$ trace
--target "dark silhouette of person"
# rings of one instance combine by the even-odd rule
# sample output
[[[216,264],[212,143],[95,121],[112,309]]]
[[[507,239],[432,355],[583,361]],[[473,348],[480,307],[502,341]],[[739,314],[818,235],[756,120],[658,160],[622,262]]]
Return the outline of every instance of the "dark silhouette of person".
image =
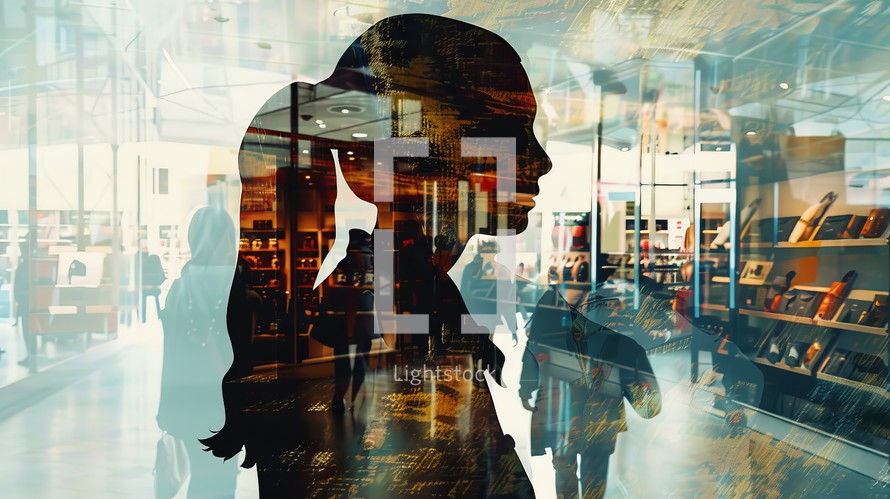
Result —
[[[156,310],[160,311],[161,307],[160,302],[160,287],[166,279],[166,275],[159,255],[148,252],[148,248],[142,247],[140,258],[142,277],[141,301],[142,309],[142,323],[146,322],[147,302],[149,297],[153,298],[156,306]]]
[[[447,292],[451,279],[448,273],[456,261],[453,252],[455,248],[455,242],[440,234],[434,238],[435,248],[432,259],[432,264],[435,271],[435,298],[432,312],[433,316],[433,325],[430,333],[434,349],[440,349],[444,348],[451,336],[457,333],[460,327],[460,307],[454,303],[454,297]]]
[[[520,387],[520,397],[527,402],[537,390],[532,419],[531,455],[544,455],[547,447],[552,449],[558,497],[601,497],[605,494],[609,459],[614,452],[618,434],[627,430],[624,411],[625,398],[641,417],[650,418],[658,414],[662,405],[658,384],[644,350],[635,340],[603,325],[614,302],[585,294],[580,303],[569,303],[555,285],[543,294],[528,329],[529,340],[524,358]],[[582,494],[578,494],[577,458],[580,454]]]
[[[435,295],[436,270],[432,263],[433,252],[428,239],[420,223],[415,220],[406,220],[397,227],[401,244],[397,256],[397,272],[400,277],[400,283],[398,295],[399,301],[399,310],[404,313],[421,314],[432,314],[435,308],[433,302]],[[421,336],[410,336],[402,341],[409,344],[428,356],[434,355],[433,349],[435,334],[431,330],[431,337]]]
[[[311,146],[313,157],[328,158],[339,151],[354,151],[349,161],[342,161],[342,175],[359,200],[377,205],[378,212],[393,215],[378,218],[378,227],[392,228],[396,254],[393,281],[398,294],[413,287],[413,297],[393,297],[397,315],[424,308],[415,296],[449,296],[459,313],[469,311],[455,282],[434,280],[432,237],[439,235],[458,241],[459,227],[458,192],[462,182],[476,182],[482,175],[495,179],[498,164],[494,154],[464,157],[462,138],[510,138],[516,169],[503,180],[515,181],[515,197],[504,199],[490,191],[488,207],[489,223],[483,232],[471,224],[465,236],[500,230],[524,231],[538,190],[537,179],[551,169],[551,162],[532,132],[537,103],[517,52],[501,36],[464,22],[430,15],[401,15],[384,19],[373,25],[347,48],[330,77],[315,85],[296,83],[292,112],[302,112],[311,103],[337,93],[367,100],[366,108],[379,113],[375,128],[369,128],[365,140],[350,140],[302,125],[294,133]],[[217,457],[231,458],[245,447],[245,466],[258,465],[260,493],[265,497],[293,497],[311,490],[326,496],[356,494],[371,497],[428,496],[451,494],[459,481],[463,496],[531,497],[530,482],[513,450],[495,445],[503,435],[488,394],[474,393],[466,414],[473,419],[466,437],[439,431],[429,434],[430,428],[457,423],[417,407],[409,399],[423,396],[406,384],[375,386],[377,407],[377,417],[390,422],[383,435],[388,461],[376,465],[371,477],[356,474],[369,473],[367,456],[349,457],[356,441],[338,441],[345,418],[319,418],[317,410],[286,410],[312,398],[313,383],[294,384],[291,392],[282,378],[262,387],[241,383],[222,383],[227,412],[225,426],[203,441]],[[428,155],[396,159],[392,175],[392,200],[375,201],[375,140],[392,137],[423,137],[428,140]],[[423,185],[435,186],[440,202],[437,234],[423,234],[414,223],[424,219]],[[486,369],[500,382],[498,352],[487,334],[468,335],[492,352]],[[262,405],[285,408],[251,424],[250,416],[260,418],[256,400],[266,393],[279,392],[279,402]],[[323,469],[313,467],[311,457],[316,452],[334,452],[336,463]],[[417,454],[432,450],[436,463],[433,467],[417,461]],[[440,397],[460,395],[447,386],[439,386]],[[449,348],[447,353],[462,359],[467,351]],[[252,133],[262,133],[260,121],[255,121]],[[398,246],[405,240],[415,240],[411,248]],[[375,271],[380,269],[379,255],[375,255]],[[235,357],[245,354],[235,347]],[[451,410],[444,403],[439,410]]]
[[[161,392],[157,416],[158,427],[183,441],[188,454],[191,477],[187,497],[234,497],[237,468],[234,462],[223,462],[206,453],[198,439],[207,436],[208,431],[222,422],[224,408],[220,390],[220,379],[241,378],[251,373],[251,325],[254,318],[248,303],[248,290],[240,275],[235,270],[237,241],[234,224],[226,212],[217,207],[204,207],[194,213],[188,228],[188,241],[192,256],[170,288],[161,317],[164,334]],[[232,358],[232,348],[245,351],[245,355]],[[225,416],[235,418],[237,414]]]
[[[329,321],[325,327],[336,327],[342,332],[336,336],[334,347],[335,388],[332,400],[332,410],[341,415],[346,409],[344,398],[351,385],[351,406],[354,406],[368,370],[369,354],[374,333],[373,308],[373,252],[370,246],[370,237],[364,232],[353,228],[349,233],[350,239],[346,255],[329,279],[329,284],[326,288],[324,309],[335,314],[338,320],[335,325]],[[356,345],[355,355],[350,354],[349,345]]]
[[[31,307],[31,275],[28,263],[29,259],[22,256],[18,262],[13,280],[13,292],[15,324],[20,323],[26,349],[26,357],[18,361],[19,365],[27,367],[32,371],[36,369],[37,341],[35,335],[31,333],[30,323]],[[21,248],[23,255],[31,250],[30,237],[26,236],[24,244]]]

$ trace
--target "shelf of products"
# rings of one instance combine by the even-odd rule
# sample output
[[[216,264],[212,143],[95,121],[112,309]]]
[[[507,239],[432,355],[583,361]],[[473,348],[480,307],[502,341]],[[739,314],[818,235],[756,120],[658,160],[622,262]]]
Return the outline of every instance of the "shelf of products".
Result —
[[[809,425],[855,443],[887,453],[886,439],[880,437],[890,431],[887,419],[864,430],[851,427],[848,414],[843,408],[858,404],[872,404],[872,410],[885,412],[888,395],[888,339],[887,304],[890,291],[890,257],[887,238],[890,210],[870,204],[866,192],[847,197],[845,170],[807,174],[804,161],[794,176],[770,182],[750,181],[738,194],[740,205],[758,204],[761,210],[752,217],[751,227],[739,245],[740,276],[737,291],[739,308],[731,313],[737,318],[738,343],[753,345],[746,351],[754,363],[761,367],[770,397],[764,397],[760,407],[798,424]]]

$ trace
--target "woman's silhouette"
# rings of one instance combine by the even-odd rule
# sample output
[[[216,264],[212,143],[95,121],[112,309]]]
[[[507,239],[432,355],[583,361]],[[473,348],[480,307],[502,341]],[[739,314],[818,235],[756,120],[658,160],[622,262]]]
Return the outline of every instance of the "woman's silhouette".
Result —
[[[161,316],[164,333],[164,349],[160,403],[157,415],[158,426],[171,435],[183,441],[189,457],[191,478],[187,497],[233,497],[237,468],[233,462],[224,463],[205,452],[198,440],[222,422],[223,408],[220,381],[224,375],[235,378],[250,374],[250,345],[252,314],[248,298],[248,290],[235,270],[237,244],[234,224],[226,212],[219,208],[205,207],[195,211],[189,224],[188,235],[191,258],[171,287]],[[233,361],[232,347],[240,353]]]
[[[434,277],[431,240],[437,236],[463,242],[472,235],[503,230],[524,231],[539,179],[552,165],[532,131],[537,103],[516,50],[498,35],[464,22],[428,15],[406,15],[387,18],[372,26],[349,46],[330,77],[316,85],[296,84],[291,112],[300,114],[339,103],[330,96],[357,99],[376,116],[367,119],[362,140],[301,124],[295,136],[310,143],[313,158],[321,161],[339,150],[354,152],[349,161],[341,159],[343,175],[356,196],[366,203],[374,203],[380,214],[376,227],[394,230],[395,249],[394,288],[449,302],[461,314],[469,311],[454,281],[417,278],[419,274]],[[439,384],[437,406],[407,384],[382,383],[372,418],[376,423],[387,422],[382,434],[358,435],[365,456],[354,456],[355,442],[331,442],[344,433],[342,418],[322,419],[316,409],[279,410],[273,424],[259,418],[251,424],[250,415],[257,415],[257,397],[275,392],[280,400],[262,407],[293,407],[304,401],[314,407],[312,382],[288,384],[279,377],[272,388],[225,382],[226,422],[221,431],[204,441],[216,456],[231,458],[245,445],[247,454],[244,466],[258,465],[261,494],[268,497],[293,496],[312,489],[324,496],[350,492],[371,497],[406,495],[431,496],[459,491],[467,496],[529,496],[532,488],[513,450],[496,447],[502,434],[489,396],[473,391],[470,398],[444,384]],[[417,136],[428,140],[429,151],[425,157],[396,158],[391,173],[382,170],[382,162],[373,160],[376,139]],[[492,151],[469,153],[461,146],[463,139],[508,138],[516,170],[504,171]],[[486,335],[473,335],[464,341],[454,341],[445,354],[458,354],[461,345],[485,356],[488,369],[499,378],[498,351]],[[467,214],[459,212],[459,192],[468,185],[475,186],[478,223],[466,223]],[[424,188],[437,189],[436,222],[430,225],[424,207]],[[375,200],[375,182],[392,180],[392,201]],[[501,196],[489,186],[495,179],[515,184],[515,196]],[[401,314],[419,306],[414,298],[395,296],[395,313]],[[313,467],[313,457],[334,450],[335,461],[328,467]],[[374,449],[376,435],[386,460],[375,462],[368,448]],[[399,242],[415,239],[412,251],[400,252]],[[421,281],[436,288],[414,290]],[[235,347],[235,360],[246,353]],[[429,254],[414,254],[423,246]],[[455,433],[441,428],[465,428]],[[351,221],[338,219],[336,223],[349,225]],[[469,416],[471,424],[459,423]]]

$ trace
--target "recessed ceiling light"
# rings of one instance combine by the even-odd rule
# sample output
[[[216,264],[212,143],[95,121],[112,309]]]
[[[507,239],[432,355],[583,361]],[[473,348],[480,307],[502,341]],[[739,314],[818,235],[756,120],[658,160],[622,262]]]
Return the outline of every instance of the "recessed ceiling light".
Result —
[[[353,151],[347,151],[347,155],[351,155],[350,156],[354,154]]]
[[[716,147],[716,151],[722,151],[722,147]]]
[[[311,179],[311,176],[310,175],[306,175],[305,178],[306,179]]]
[[[784,90],[785,90],[789,89],[790,85],[786,82],[781,82],[780,84],[779,82],[779,87]]]
[[[319,124],[323,124],[323,120],[319,119],[318,119],[314,121],[316,122],[314,123]]]
[[[321,128],[323,129],[326,128],[326,125],[323,123],[322,123],[318,125],[320,129]]]
[[[884,95],[882,98],[882,100],[890,102],[890,95]]]
[[[746,134],[748,136],[752,136],[756,135],[756,132],[754,131],[747,131]]]
[[[303,149],[302,152],[304,154],[308,154],[309,152],[309,150],[307,149]]]
[[[328,111],[332,113],[348,114],[351,113],[359,113],[364,111],[364,108],[355,105],[343,104],[328,107]]]
[[[357,132],[356,133],[352,133],[352,137],[355,138],[365,138],[369,135],[367,133]]]
[[[619,149],[623,152],[625,152],[629,150],[629,148],[625,146],[626,147],[622,147]]]

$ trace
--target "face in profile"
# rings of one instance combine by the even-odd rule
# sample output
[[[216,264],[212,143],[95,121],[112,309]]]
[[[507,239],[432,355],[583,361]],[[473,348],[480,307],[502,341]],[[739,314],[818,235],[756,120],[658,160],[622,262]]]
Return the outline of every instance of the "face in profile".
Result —
[[[306,166],[333,165],[331,149],[338,149],[339,162],[350,188],[364,201],[374,203],[374,173],[381,168],[375,158],[375,140],[391,138],[421,138],[429,141],[427,157],[394,158],[393,177],[393,212],[421,211],[435,189],[439,233],[456,238],[461,196],[468,191],[486,193],[488,221],[483,226],[487,233],[508,229],[520,232],[527,227],[527,214],[534,206],[533,198],[538,192],[537,179],[549,171],[552,164],[533,133],[536,104],[532,89],[518,54],[501,36],[463,22],[426,15],[404,15],[381,20],[353,42],[340,59],[331,75],[316,85],[297,83],[271,100],[287,95],[292,101],[290,112],[300,117],[289,122],[296,125],[295,136],[300,140],[301,160]],[[499,160],[512,170],[500,177],[515,185],[515,197],[499,197],[497,158],[461,145],[467,139],[510,139]],[[472,227],[460,239],[471,236],[476,228]]]

